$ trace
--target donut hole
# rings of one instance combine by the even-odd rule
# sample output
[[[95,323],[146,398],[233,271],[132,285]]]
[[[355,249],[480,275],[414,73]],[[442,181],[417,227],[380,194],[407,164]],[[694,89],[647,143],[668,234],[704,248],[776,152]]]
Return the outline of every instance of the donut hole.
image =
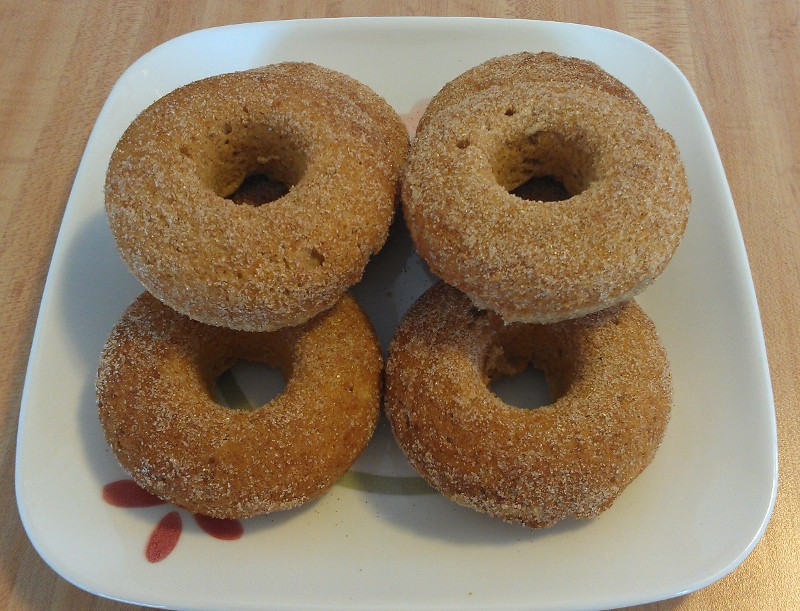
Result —
[[[569,356],[574,352],[563,337],[557,337],[549,325],[515,324],[504,327],[495,337],[495,343],[488,353],[484,368],[487,377],[489,390],[509,406],[531,409],[551,405],[567,393],[575,377],[575,364]]]
[[[223,122],[217,129],[209,133],[204,155],[191,155],[196,162],[200,179],[218,196],[236,203],[257,206],[277,201],[286,195],[304,177],[308,164],[307,147],[299,138],[274,126],[231,122]]]
[[[267,404],[282,393],[286,386],[285,378],[281,370],[261,361],[254,361],[242,359],[236,359],[230,366],[225,368],[215,379],[213,385],[213,395],[216,402],[225,407],[237,410],[252,410]]]
[[[497,181],[506,191],[524,200],[547,201],[563,201],[582,193],[594,179],[594,166],[591,155],[579,136],[568,138],[555,131],[539,130],[498,146],[491,160],[492,171]]]
[[[572,197],[572,195],[567,189],[562,182],[552,175],[533,177],[510,191],[510,193],[521,199],[528,201],[539,201],[546,202],[563,201]]]
[[[226,198],[238,204],[250,205],[256,207],[278,200],[289,192],[290,186],[284,183],[271,179],[268,175],[262,174],[251,174],[245,178],[239,187]]]
[[[552,404],[553,401],[544,371],[529,364],[522,371],[509,375],[503,375],[496,377],[490,381],[489,388],[493,393],[505,403],[512,406],[525,409],[533,409]]]

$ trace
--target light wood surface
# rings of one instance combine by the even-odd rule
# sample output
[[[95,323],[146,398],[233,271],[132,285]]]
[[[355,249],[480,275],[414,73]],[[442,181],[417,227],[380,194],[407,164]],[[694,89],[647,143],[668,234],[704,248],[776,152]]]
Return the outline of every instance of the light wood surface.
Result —
[[[800,442],[800,143],[798,22],[800,3],[787,0],[756,2],[582,2],[341,0],[336,2],[124,1],[0,0],[0,334],[0,476],[5,484],[0,492],[0,605],[15,609],[108,609],[129,607],[89,595],[61,579],[41,560],[29,542],[18,516],[13,484],[18,408],[41,294],[62,214],[89,132],[110,89],[125,68],[147,50],[180,34],[215,25],[276,19],[384,15],[454,15],[556,20],[598,25],[627,33],[659,49],[685,73],[704,107],[718,145],[740,219],[762,315],[775,398],[779,439],[780,487],[774,515],[765,536],[740,567],[716,583],[696,593],[644,607],[650,609],[792,609],[800,607],[800,489],[798,485]]]

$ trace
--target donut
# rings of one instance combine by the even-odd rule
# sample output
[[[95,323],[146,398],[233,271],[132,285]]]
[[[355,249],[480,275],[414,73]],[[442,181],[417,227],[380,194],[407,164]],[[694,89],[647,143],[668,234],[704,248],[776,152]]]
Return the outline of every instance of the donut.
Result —
[[[652,322],[633,300],[586,316],[548,324],[524,323],[505,324],[497,313],[476,308],[465,294],[441,282],[424,293],[405,315],[391,343],[385,371],[385,410],[398,443],[414,468],[435,488],[457,503],[502,519],[536,528],[547,527],[567,517],[591,518],[606,510],[651,461],[665,433],[671,409],[671,380],[667,357]],[[506,404],[488,388],[490,380],[524,370],[528,365],[543,371],[553,403],[532,410]]]
[[[417,251],[437,276],[466,293],[477,307],[498,312],[506,322],[548,323],[578,317],[630,299],[650,284],[662,272],[678,246],[687,223],[691,197],[677,146],[630,89],[590,62],[548,53],[522,53],[496,58],[470,70],[444,87],[432,100],[420,122],[402,178],[403,213]],[[557,201],[527,200],[515,192],[533,179],[550,177],[562,184],[568,198]]]
[[[172,91],[143,111],[124,132],[111,157],[105,184],[105,206],[111,231],[125,263],[147,291],[172,308],[200,322],[247,331],[268,331],[304,322],[336,303],[348,288],[359,281],[369,257],[383,246],[396,206],[399,175],[408,149],[408,135],[401,119],[382,97],[349,76],[309,63],[290,62],[202,79]],[[236,191],[248,178],[260,176],[285,187],[277,199],[260,205],[237,204]]]
[[[363,311],[348,293],[336,305],[306,323],[271,332],[246,332],[202,324],[169,308],[145,292],[123,313],[103,349],[96,384],[99,417],[106,439],[123,468],[146,491],[193,512],[219,518],[242,518],[295,507],[323,494],[343,475],[367,444],[375,428],[380,409],[380,392],[383,360],[374,330]],[[237,410],[217,404],[212,395],[215,379],[238,359],[262,362],[279,369],[287,382],[284,391],[267,404],[252,410]]]

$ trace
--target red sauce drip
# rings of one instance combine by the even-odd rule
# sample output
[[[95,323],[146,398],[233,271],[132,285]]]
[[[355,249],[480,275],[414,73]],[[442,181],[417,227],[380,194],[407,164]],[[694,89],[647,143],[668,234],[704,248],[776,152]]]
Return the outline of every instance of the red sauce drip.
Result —
[[[201,529],[213,537],[222,540],[236,540],[242,537],[243,533],[243,527],[240,521],[235,519],[225,519],[215,518],[200,514],[194,514],[194,518]]]
[[[149,507],[164,504],[165,501],[146,491],[132,480],[123,479],[106,484],[102,490],[102,496],[103,500],[113,506],[126,508],[143,507]]]
[[[152,563],[158,562],[164,559],[173,551],[177,544],[182,530],[182,521],[178,511],[173,511],[168,513],[161,519],[152,532],[147,543],[145,550],[145,554],[148,561]]]

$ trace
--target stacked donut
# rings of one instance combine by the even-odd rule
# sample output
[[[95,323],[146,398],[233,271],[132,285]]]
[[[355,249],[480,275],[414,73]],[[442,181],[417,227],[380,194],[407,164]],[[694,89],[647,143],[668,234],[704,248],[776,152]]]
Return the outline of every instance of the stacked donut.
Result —
[[[124,312],[102,351],[96,387],[100,420],[108,441],[124,469],[146,490],[191,511],[221,518],[239,518],[293,507],[321,495],[345,472],[368,443],[378,419],[383,361],[375,333],[366,315],[346,291],[359,280],[371,255],[383,247],[394,212],[399,178],[408,147],[407,131],[396,112],[371,89],[347,76],[309,63],[286,63],[199,80],[173,91],[142,112],[125,132],[112,155],[106,181],[106,210],[110,226],[123,260],[147,290]],[[287,381],[285,391],[267,405],[249,412],[218,406],[213,397],[214,380],[237,359],[262,361],[281,370]],[[255,201],[246,192],[254,177],[281,195],[274,201]]]
[[[568,516],[591,517],[606,509],[651,461],[665,431],[671,407],[671,382],[667,358],[652,322],[632,299],[661,273],[677,247],[687,224],[690,196],[677,147],[631,90],[593,63],[548,53],[524,53],[491,59],[456,78],[435,96],[421,119],[402,178],[403,211],[411,236],[422,258],[442,280],[413,305],[395,333],[386,365],[385,408],[396,438],[411,463],[428,482],[454,501],[495,516],[534,527],[548,526]],[[544,371],[554,403],[532,411],[505,405],[487,386],[491,379],[523,370],[530,365]],[[564,188],[564,197],[521,197],[517,194],[546,179]]]
[[[102,353],[97,382],[99,413],[105,435],[123,467],[149,492],[192,511],[222,518],[243,517],[294,507],[322,494],[348,469],[372,436],[380,407],[382,357],[369,319],[347,292],[386,239],[399,187],[405,220],[420,255],[442,280],[414,303],[395,333],[386,365],[384,403],[395,437],[411,463],[430,484],[455,501],[510,521],[542,528],[568,516],[591,517],[608,507],[651,460],[662,439],[671,407],[671,382],[666,355],[653,324],[632,299],[661,273],[678,245],[687,221],[690,198],[677,147],[631,90],[592,63],[547,53],[523,53],[489,60],[448,83],[428,105],[410,151],[404,124],[384,100],[350,77],[307,63],[287,63],[200,80],[174,91],[147,108],[126,131],[113,154],[106,179],[106,211],[122,257],[147,290],[122,315]],[[218,406],[212,397],[214,380],[237,359],[262,361],[283,371],[287,389],[266,406],[247,412]],[[533,411],[508,406],[489,390],[489,381],[532,366],[544,370],[554,403]],[[266,178],[273,202],[253,201],[253,177]]]

